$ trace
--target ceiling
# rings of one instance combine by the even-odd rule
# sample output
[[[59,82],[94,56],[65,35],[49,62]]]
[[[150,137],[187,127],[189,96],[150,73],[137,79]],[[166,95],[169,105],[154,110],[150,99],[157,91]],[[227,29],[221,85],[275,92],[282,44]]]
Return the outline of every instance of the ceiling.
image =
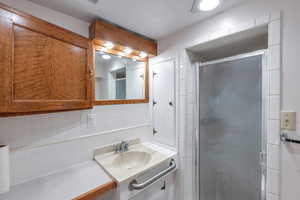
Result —
[[[220,6],[215,10],[210,12],[202,12],[192,13],[191,10],[193,4],[193,0],[97,0],[29,0],[35,3],[83,20],[90,22],[94,19],[101,18],[125,28],[153,39],[159,39],[186,26],[226,10],[243,2],[249,0],[221,0],[222,2]]]

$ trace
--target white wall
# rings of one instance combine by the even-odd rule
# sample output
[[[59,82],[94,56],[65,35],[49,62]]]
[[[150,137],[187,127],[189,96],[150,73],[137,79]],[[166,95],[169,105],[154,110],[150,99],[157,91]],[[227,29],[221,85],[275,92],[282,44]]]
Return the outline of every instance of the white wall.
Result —
[[[92,159],[94,148],[107,144],[140,137],[144,140],[151,139],[150,117],[148,104],[132,104],[130,105],[122,105],[98,106],[91,110],[63,112],[48,114],[26,116],[6,118],[0,118],[0,143],[10,145],[12,150],[11,155],[11,179],[12,185],[54,172],[86,160]],[[49,9],[37,5],[25,0],[0,0],[1,2],[65,28],[84,36],[88,36],[88,23]],[[87,119],[88,114],[96,114],[96,127],[92,128],[88,128]]]
[[[178,58],[180,53],[183,48],[189,47],[206,41],[210,38],[216,38],[223,34],[224,31],[233,30],[242,26],[246,27],[251,24],[254,18],[263,20],[271,12],[271,18],[276,16],[278,11],[282,11],[282,15],[283,19],[282,24],[282,105],[282,110],[294,110],[300,112],[299,78],[300,70],[298,66],[300,43],[299,37],[300,33],[299,21],[300,17],[300,1],[296,0],[254,0],[214,17],[190,26],[179,32],[170,35],[159,41],[159,55],[156,60],[172,57]],[[299,187],[300,173],[300,147],[281,144],[281,181],[280,185],[281,195],[281,199],[287,200],[295,200],[299,199],[300,193]],[[300,138],[300,117],[297,121],[298,138]],[[178,72],[182,73],[182,69],[180,60],[178,67]]]

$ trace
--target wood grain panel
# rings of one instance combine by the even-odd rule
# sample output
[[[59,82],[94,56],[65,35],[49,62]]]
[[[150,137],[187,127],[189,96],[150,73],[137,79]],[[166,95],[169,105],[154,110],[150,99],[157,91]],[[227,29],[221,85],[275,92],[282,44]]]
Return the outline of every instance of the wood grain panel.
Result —
[[[106,22],[99,20],[95,20],[97,21],[94,21],[90,28],[90,38],[94,40],[106,41],[110,41],[118,45],[124,46],[128,46],[134,49],[135,50],[147,52],[149,54],[155,56],[157,55],[157,42],[153,40],[148,39],[129,31]]]
[[[82,100],[86,99],[86,90],[85,86],[86,78],[87,53],[85,49],[60,41],[18,26],[14,26],[14,53],[13,94],[14,100]]]
[[[34,31],[39,32],[48,36],[71,44],[75,44],[83,48],[88,48],[89,46],[87,42],[87,38],[84,37],[78,34],[71,31],[50,23],[46,21],[33,16],[10,7],[2,3],[0,3],[0,15],[8,18],[12,20],[14,23],[24,27],[26,27]]]
[[[0,116],[13,116],[18,115],[82,109],[87,109],[92,107],[92,73],[93,75],[92,54],[93,48],[90,40],[86,38],[40,19],[16,10],[0,3],[0,73]]]
[[[117,186],[116,182],[110,182],[106,184],[105,184],[94,189],[78,197],[73,199],[74,200],[93,200],[99,197],[105,193],[111,190],[116,188]]]
[[[8,98],[10,95],[10,87],[9,82],[10,84],[10,79],[7,75],[9,74],[10,66],[10,62],[11,42],[11,28],[12,24],[10,20],[6,18],[0,16],[0,46],[1,50],[0,57],[0,112],[6,112],[6,108],[8,100]]]

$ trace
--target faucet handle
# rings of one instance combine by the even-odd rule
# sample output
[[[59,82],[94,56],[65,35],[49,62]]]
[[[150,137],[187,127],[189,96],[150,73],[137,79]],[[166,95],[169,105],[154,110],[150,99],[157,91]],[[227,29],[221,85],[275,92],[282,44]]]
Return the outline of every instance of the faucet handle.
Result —
[[[124,142],[124,150],[127,151],[128,151],[129,147],[129,143],[128,142]]]

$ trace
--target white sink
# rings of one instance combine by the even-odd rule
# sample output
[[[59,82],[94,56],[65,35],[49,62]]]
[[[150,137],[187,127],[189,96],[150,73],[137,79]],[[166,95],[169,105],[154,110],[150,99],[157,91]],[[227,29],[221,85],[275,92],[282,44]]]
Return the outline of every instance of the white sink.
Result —
[[[119,183],[127,180],[154,167],[176,155],[177,153],[169,150],[150,143],[142,143],[138,140],[134,140],[129,146],[129,151],[122,153],[115,153],[115,145],[110,145],[96,150],[94,158],[107,173]]]
[[[113,164],[113,165],[119,168],[128,169],[135,169],[140,168],[146,165],[151,161],[151,157],[150,153],[139,151],[131,151],[127,152],[121,153],[114,159]]]

